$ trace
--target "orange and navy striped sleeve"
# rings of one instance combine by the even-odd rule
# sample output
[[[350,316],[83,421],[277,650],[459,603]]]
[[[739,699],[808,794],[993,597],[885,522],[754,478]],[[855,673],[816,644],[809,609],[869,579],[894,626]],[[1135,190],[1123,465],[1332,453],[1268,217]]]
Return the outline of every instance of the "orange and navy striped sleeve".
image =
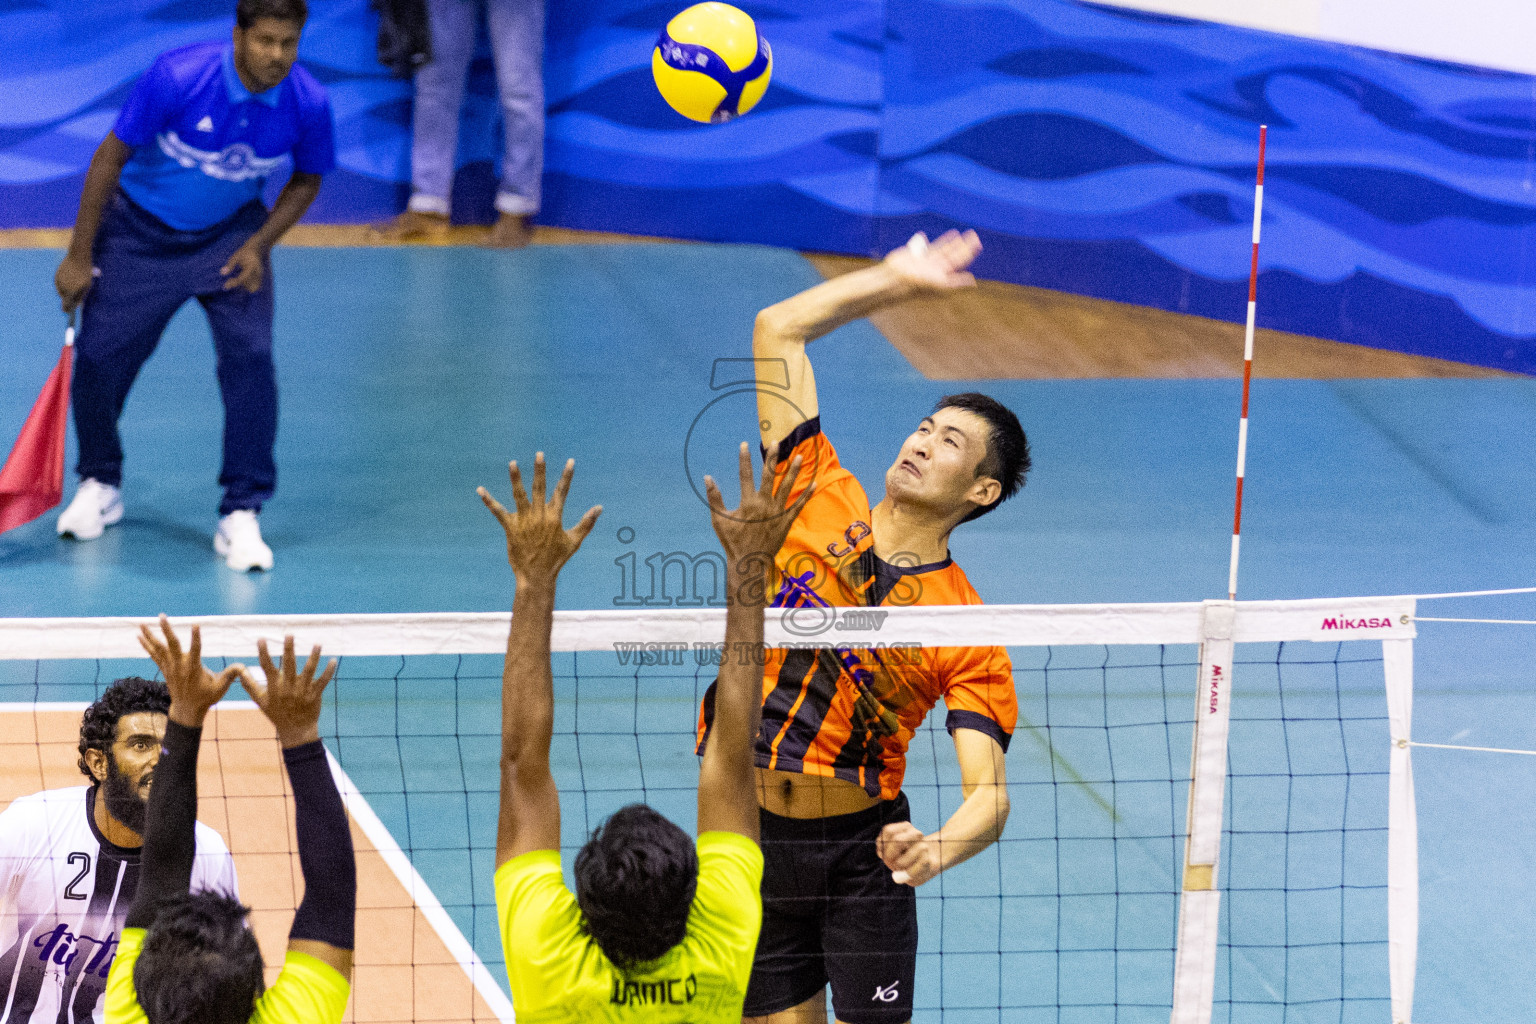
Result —
[[[938,648],[933,653],[933,675],[948,710],[945,727],[952,735],[956,729],[972,729],[989,735],[1006,751],[1017,723],[1018,713],[1017,697],[1010,659],[1005,648],[996,646]],[[921,597],[914,603],[982,606],[984,602],[959,567],[951,563],[943,572],[924,575]]]
[[[943,698],[947,709],[946,728],[952,735],[958,729],[971,729],[989,735],[1006,752],[1017,723],[1018,707],[1010,660],[1005,649],[1000,647],[958,647],[942,649],[940,675],[943,682]]]

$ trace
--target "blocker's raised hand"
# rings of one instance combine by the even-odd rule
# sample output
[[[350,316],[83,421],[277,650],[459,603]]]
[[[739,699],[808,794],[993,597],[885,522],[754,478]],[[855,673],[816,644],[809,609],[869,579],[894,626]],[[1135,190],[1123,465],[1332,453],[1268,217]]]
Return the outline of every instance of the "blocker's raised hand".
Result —
[[[172,702],[170,717],[179,724],[193,728],[200,727],[207,711],[223,697],[236,677],[245,673],[245,667],[239,663],[231,664],[216,675],[202,664],[200,631],[197,625],[191,626],[190,647],[185,653],[166,616],[162,613],[157,621],[164,639],[157,637],[148,625],[141,625],[140,644],[159,668],[165,680]]]
[[[883,262],[919,294],[944,292],[975,286],[975,277],[967,271],[983,247],[975,231],[962,232],[950,230],[930,242],[920,231],[905,245],[891,252]]]
[[[744,441],[739,448],[739,472],[741,503],[737,509],[726,510],[721,492],[712,477],[705,476],[706,495],[711,513],[712,524],[725,552],[728,565],[735,567],[757,564],[765,568],[771,564],[801,510],[814,492],[815,482],[811,482],[792,503],[789,498],[801,469],[801,456],[793,457],[777,489],[773,484],[776,466],[775,454],[770,453],[766,458],[761,483],[754,480],[752,462],[748,446]]]
[[[301,671],[297,668],[293,635],[284,637],[284,649],[280,664],[275,664],[269,655],[266,640],[258,640],[258,655],[266,680],[265,685],[259,684],[247,673],[242,674],[242,683],[254,701],[275,727],[281,744],[286,749],[319,740],[318,725],[324,690],[335,674],[339,662],[332,658],[321,675],[316,675],[321,656],[321,646],[313,647]]]
[[[535,459],[532,497],[525,491],[517,461],[510,462],[509,469],[515,511],[509,512],[483,487],[477,489],[478,494],[500,523],[506,535],[509,561],[519,585],[532,582],[552,582],[561,568],[580,546],[595,524],[602,510],[602,506],[593,506],[569,531],[563,527],[562,517],[574,470],[574,460],[568,460],[552,496],[546,499],[546,471],[544,453],[538,452]]]

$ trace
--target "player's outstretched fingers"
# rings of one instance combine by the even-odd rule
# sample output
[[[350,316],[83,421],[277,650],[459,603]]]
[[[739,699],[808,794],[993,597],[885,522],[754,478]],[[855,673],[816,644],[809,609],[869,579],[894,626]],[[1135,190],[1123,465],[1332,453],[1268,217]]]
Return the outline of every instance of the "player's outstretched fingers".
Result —
[[[569,492],[574,472],[575,459],[567,459],[561,475],[557,482],[551,502],[557,512],[563,512],[563,508]]]
[[[477,488],[476,492],[486,506],[503,526],[509,523],[513,516],[482,486]]]
[[[157,621],[163,636],[157,637],[148,624],[141,624],[139,642],[163,673],[172,671],[179,660],[181,655],[179,642],[166,617],[162,612]]]
[[[262,638],[257,642],[259,662],[267,679],[268,686],[279,677],[280,673],[270,656],[266,640]]]
[[[745,504],[751,494],[759,489],[753,475],[752,462],[747,442],[743,441],[740,445],[738,451],[738,467],[741,502]],[[764,478],[771,478],[771,465],[765,464]]]
[[[168,617],[163,613],[158,616],[158,623],[165,638],[165,646],[171,658],[179,660],[182,652],[178,638],[169,623]],[[196,632],[196,627],[194,627],[194,635]]]
[[[319,667],[321,659],[321,645],[314,645],[306,661],[300,680],[306,702],[312,702],[318,715],[319,706],[324,690],[334,676],[339,663],[335,658],[331,659],[324,670],[317,677],[316,672]]]
[[[578,548],[590,533],[604,509],[600,504],[589,509],[577,523],[571,529],[569,533],[573,542],[573,549]]]
[[[292,634],[284,637],[284,647],[281,665],[281,678],[284,690],[289,689],[296,673],[296,665],[294,641]]]
[[[542,508],[546,503],[547,497],[546,466],[544,452],[536,452],[532,493],[533,506]]]
[[[771,494],[777,509],[785,507],[795,483],[803,467],[802,456],[797,453],[791,460],[776,491]],[[768,480],[765,474],[764,489],[764,496],[769,498]]]
[[[246,687],[263,712],[276,728],[280,741],[286,748],[318,739],[316,728],[321,713],[323,692],[336,673],[337,663],[334,659],[317,675],[321,660],[321,647],[313,647],[301,669],[297,663],[292,635],[284,637],[284,650],[279,662],[274,662],[265,640],[258,641],[258,654],[267,679],[264,687],[248,683]]]
[[[509,463],[509,473],[515,505],[519,514],[530,511],[531,505],[527,492],[524,488],[518,463],[514,460]]]
[[[266,683],[260,682],[248,671],[243,671],[240,676],[242,685],[255,704],[265,713],[267,704],[268,692],[268,687]],[[264,641],[258,641],[260,654],[264,660],[266,655]]]
[[[983,247],[975,231],[960,232],[950,231],[935,244],[942,258],[947,264],[953,278],[958,281],[967,281],[974,284],[974,276],[964,272],[975,260]]]
[[[156,639],[147,625],[141,625],[138,641],[141,646],[163,674],[166,672],[168,663],[168,652],[163,643]]]

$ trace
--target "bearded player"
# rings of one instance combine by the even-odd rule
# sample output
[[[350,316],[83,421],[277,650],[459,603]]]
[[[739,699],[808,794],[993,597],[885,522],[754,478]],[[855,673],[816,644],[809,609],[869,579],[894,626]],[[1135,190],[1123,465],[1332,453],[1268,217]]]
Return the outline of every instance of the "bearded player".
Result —
[[[170,696],[164,683],[132,677],[117,680],[85,711],[80,728],[78,765],[90,785],[47,790],[17,799],[0,816],[0,1021],[4,1024],[84,1024],[103,1021],[102,997],[126,916],[138,887],[147,801],[165,733]],[[191,886],[194,891],[212,890],[237,896],[233,859],[216,831],[198,822]]]
[[[763,710],[755,749],[764,859],[764,919],[744,1009],[747,1019],[782,1024],[824,1021],[828,984],[837,1019],[848,1024],[900,1024],[911,1019],[917,945],[915,887],[983,850],[1001,835],[1009,810],[1003,757],[1018,715],[1011,666],[1002,647],[936,648],[901,652],[851,647],[769,651],[763,683]],[[873,267],[827,281],[758,313],[753,340],[762,445],[782,466],[798,456],[816,488],[777,554],[777,591],[773,599],[797,633],[808,634],[837,607],[980,604],[981,599],[949,554],[949,536],[957,526],[991,512],[1021,487],[1030,462],[1027,440],[1014,414],[990,397],[972,393],[943,397],[906,437],[885,477],[885,496],[873,506],[824,433],[807,344],[837,327],[904,299],[974,286],[967,268],[981,249],[976,234],[951,232],[929,244],[921,234]],[[941,828],[927,834],[914,826],[901,788],[907,743],[941,698],[960,767],[965,801]],[[700,747],[707,745],[715,708],[712,691],[702,707]]]
[[[105,1024],[340,1024],[350,997],[356,910],[356,864],[348,819],[318,729],[323,693],[338,667],[333,659],[321,673],[318,645],[300,669],[292,635],[286,637],[280,661],[271,660],[264,639],[256,645],[266,682],[258,683],[242,664],[229,665],[216,675],[202,664],[200,629],[194,625],[186,652],[163,614],[159,637],[145,624],[138,640],[163,673],[171,697],[157,782],[147,808],[142,881],[127,915],[120,954],[109,975],[105,997]],[[283,965],[272,985],[266,986],[264,957],[246,919],[250,909],[225,893],[189,892],[198,796],[198,760],[204,721],[237,676],[276,732],[294,805],[294,822],[304,893],[295,911]]]

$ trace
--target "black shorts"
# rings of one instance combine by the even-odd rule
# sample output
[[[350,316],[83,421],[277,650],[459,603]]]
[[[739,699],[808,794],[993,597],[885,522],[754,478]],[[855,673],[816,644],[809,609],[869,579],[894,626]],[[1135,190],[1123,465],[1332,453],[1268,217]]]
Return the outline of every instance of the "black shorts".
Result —
[[[810,999],[830,983],[836,1018],[849,1024],[903,1024],[911,1018],[918,938],[915,889],[896,884],[876,852],[876,841],[883,824],[911,819],[907,799],[903,796],[854,814],[815,819],[790,819],[761,810],[761,845],[764,857],[763,922],[743,1011],[745,1016],[760,1016],[786,1010]]]

